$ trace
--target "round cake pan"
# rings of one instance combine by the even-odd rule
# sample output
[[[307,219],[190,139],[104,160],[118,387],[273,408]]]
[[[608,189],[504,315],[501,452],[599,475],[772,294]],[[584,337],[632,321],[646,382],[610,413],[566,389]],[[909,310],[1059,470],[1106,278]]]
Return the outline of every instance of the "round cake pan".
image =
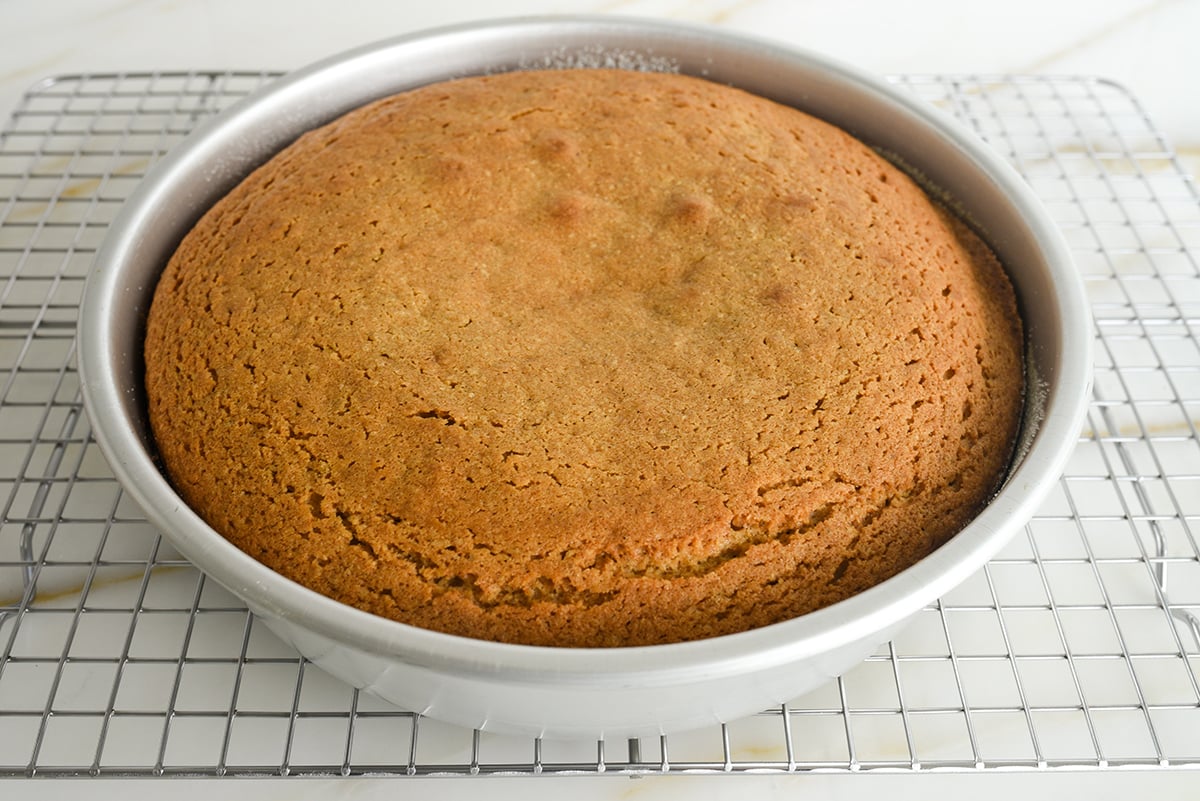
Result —
[[[347,53],[289,75],[205,123],[154,167],[113,223],[95,261],[82,304],[79,328],[79,370],[92,431],[121,484],[182,555],[239,597],[278,635],[328,672],[410,710],[479,729],[557,737],[645,736],[723,722],[780,704],[849,669],[894,634],[906,620],[979,569],[1026,523],[1056,480],[1079,434],[1090,386],[1090,327],[1084,293],[1060,234],[1017,174],[979,140],[937,110],[876,78],[814,55],[705,28],[615,17],[503,20],[406,36]],[[920,563],[861,594],[803,617],[739,634],[669,645],[598,649],[535,647],[470,640],[396,623],[340,604],[286,580],[229,544],[182,502],[156,464],[145,409],[141,356],[144,320],[158,276],[179,240],[205,210],[255,167],[303,132],[376,98],[435,81],[487,72],[565,66],[670,69],[737,86],[824,118],[866,141],[949,199],[1000,255],[1016,288],[1026,329],[1029,374],[1026,413],[1018,451],[1003,487],[971,524]]]

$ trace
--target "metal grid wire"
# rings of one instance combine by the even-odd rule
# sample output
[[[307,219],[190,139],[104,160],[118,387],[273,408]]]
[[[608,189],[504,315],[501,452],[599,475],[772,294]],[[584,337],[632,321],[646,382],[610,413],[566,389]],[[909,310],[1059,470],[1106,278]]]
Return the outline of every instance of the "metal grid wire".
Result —
[[[124,497],[90,438],[73,362],[76,307],[92,255],[117,209],[150,164],[209,114],[271,78],[263,73],[76,75],[44,82],[28,93],[0,140],[0,775],[372,775],[983,770],[1005,768],[1200,766],[1200,338],[1200,198],[1165,142],[1133,98],[1117,86],[1095,79],[907,77],[895,82],[967,122],[1024,174],[1067,236],[1091,294],[1097,342],[1095,394],[1074,457],[1048,501],[1012,545],[969,581],[917,615],[910,628],[845,676],[787,705],[719,727],[656,739],[585,743],[515,738],[462,730],[391,707],[333,680],[275,639],[231,596],[179,558]]]

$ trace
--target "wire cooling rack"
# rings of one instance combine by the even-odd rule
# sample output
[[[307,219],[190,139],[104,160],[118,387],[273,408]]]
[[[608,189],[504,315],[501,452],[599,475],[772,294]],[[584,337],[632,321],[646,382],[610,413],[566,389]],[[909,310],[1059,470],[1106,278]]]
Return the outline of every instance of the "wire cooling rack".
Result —
[[[119,206],[149,166],[205,117],[272,78],[266,73],[75,75],[42,82],[25,97],[0,140],[0,776],[631,774],[698,772],[811,772],[1200,767],[1200,340],[1200,199],[1167,145],[1135,100],[1118,86],[1096,79],[908,77],[895,82],[965,121],[1021,170],[1063,230],[1086,280],[1094,313],[1097,354],[1095,392],[1073,459],[1051,496],[1013,544],[964,585],[919,613],[910,628],[847,675],[778,709],[694,733],[616,742],[566,742],[505,737],[459,729],[387,705],[332,679],[274,638],[231,596],[179,558],[123,495],[90,438],[73,361],[77,306],[92,255]]]

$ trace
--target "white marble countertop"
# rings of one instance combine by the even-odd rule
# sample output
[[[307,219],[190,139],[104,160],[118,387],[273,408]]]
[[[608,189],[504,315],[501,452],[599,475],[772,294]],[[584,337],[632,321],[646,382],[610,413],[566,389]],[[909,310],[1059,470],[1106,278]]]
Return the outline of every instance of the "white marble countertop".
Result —
[[[1193,177],[1200,172],[1200,109],[1192,82],[1200,72],[1200,3],[1189,0],[1015,0],[970,4],[953,0],[844,0],[628,0],[447,0],[437,3],[360,0],[324,3],[313,0],[0,0],[0,117],[6,118],[28,87],[45,77],[71,73],[190,69],[288,70],[363,43],[439,25],[498,16],[568,13],[618,13],[704,22],[822,52],[877,73],[1083,74],[1107,77],[1129,88],[1164,133]],[[72,783],[16,780],[0,785],[0,797],[53,798],[70,791],[92,798],[171,796],[182,799],[209,797],[378,798],[407,794],[448,798],[553,798],[568,793],[580,801],[603,798],[727,798],[808,796],[839,798],[886,792],[897,798],[955,797],[967,791],[981,798],[1060,796],[1188,798],[1200,795],[1200,776],[1195,772],[1055,772],[1050,774],[807,776],[802,784],[787,776],[605,778],[425,780],[236,780],[219,783],[191,780],[108,780]]]

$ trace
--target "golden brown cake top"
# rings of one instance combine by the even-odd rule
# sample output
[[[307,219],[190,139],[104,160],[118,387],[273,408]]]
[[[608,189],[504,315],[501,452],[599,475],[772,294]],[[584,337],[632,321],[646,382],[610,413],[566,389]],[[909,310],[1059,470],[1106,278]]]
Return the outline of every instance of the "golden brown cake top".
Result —
[[[160,282],[149,322],[146,356],[152,422],[164,462],[184,498],[230,540],[266,564],[323,593],[405,622],[469,636],[560,645],[621,645],[704,637],[782,620],[854,593],[910,564],[964,524],[991,492],[1007,459],[1021,409],[1021,342],[1012,291],[991,253],[895,168],[844,132],[772,102],[700,79],[608,69],[507,73],[437,84],[376,102],[301,138],[216,205],[183,242]]]

